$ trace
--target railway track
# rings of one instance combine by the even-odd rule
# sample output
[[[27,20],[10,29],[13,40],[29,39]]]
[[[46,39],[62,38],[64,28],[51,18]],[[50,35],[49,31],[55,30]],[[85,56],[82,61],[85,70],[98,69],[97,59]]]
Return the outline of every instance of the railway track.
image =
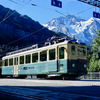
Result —
[[[16,93],[14,93],[3,91],[0,90],[0,100],[48,100],[50,99],[41,98],[43,97],[30,96],[25,95]]]
[[[100,100],[100,81],[70,81],[54,80],[41,80],[19,79],[0,79],[0,100],[82,100],[80,99],[85,100]]]
[[[74,94],[66,93],[68,94],[62,93],[54,93],[56,92],[52,93],[50,92],[49,96],[48,94],[46,95],[48,95],[47,98],[43,98],[43,94],[45,93],[42,93],[42,95],[38,97],[36,96],[30,96],[16,93],[14,93],[3,91],[0,90],[0,100],[82,100],[80,99],[85,100],[91,100],[89,99],[94,100],[100,100],[100,98],[98,97],[92,96],[82,95]]]

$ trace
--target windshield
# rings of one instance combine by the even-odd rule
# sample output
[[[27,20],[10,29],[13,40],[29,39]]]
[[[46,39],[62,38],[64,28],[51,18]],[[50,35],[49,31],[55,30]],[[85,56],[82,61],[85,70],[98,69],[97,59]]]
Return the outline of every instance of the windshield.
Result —
[[[81,55],[86,56],[86,48],[84,47],[78,46],[78,55]]]
[[[75,46],[71,46],[71,54],[74,55],[75,55]]]

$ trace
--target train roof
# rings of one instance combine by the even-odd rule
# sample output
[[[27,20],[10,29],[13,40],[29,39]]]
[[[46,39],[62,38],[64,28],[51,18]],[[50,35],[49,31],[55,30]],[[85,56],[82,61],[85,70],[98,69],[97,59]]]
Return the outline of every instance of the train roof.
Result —
[[[48,47],[54,46],[54,47],[58,45],[69,44],[67,43],[73,44],[86,45],[86,44],[79,41],[75,39],[70,39],[67,37],[62,38],[58,37],[54,37],[56,36],[52,37],[53,38],[49,39],[45,42],[41,44],[36,44],[29,47],[18,50],[7,53],[6,56],[15,55],[17,55],[30,52],[39,50],[40,49],[41,50],[45,48],[50,48]],[[4,57],[3,56],[3,58],[4,58]]]

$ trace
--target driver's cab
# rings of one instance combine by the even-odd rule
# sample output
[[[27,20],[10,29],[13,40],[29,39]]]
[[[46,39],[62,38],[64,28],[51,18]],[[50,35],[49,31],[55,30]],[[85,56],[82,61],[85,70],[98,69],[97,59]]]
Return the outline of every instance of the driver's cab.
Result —
[[[87,48],[86,45],[76,44],[71,43],[69,44],[68,45],[69,50],[68,53],[68,60],[69,58],[68,62],[69,60],[68,65],[68,70],[70,73],[77,74],[75,73],[80,74],[78,73],[83,74],[83,71],[84,73],[86,69],[86,65],[87,61],[86,62],[87,52],[86,53]]]

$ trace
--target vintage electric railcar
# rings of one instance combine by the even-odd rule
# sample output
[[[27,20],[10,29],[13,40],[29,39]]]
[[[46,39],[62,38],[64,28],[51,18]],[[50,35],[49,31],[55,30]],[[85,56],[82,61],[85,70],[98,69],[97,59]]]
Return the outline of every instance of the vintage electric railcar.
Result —
[[[36,78],[41,77],[39,78],[54,77],[61,77],[64,79],[68,77],[75,77],[73,78],[86,74],[87,72],[86,60],[87,54],[86,49],[87,49],[85,44],[83,43],[78,42],[75,40],[70,40],[66,38],[62,38],[60,39],[55,39],[52,41],[46,42],[44,46],[43,47],[39,47],[38,44],[34,45],[30,47],[19,50],[13,52],[7,53],[7,55],[2,58],[3,62],[2,71],[2,75],[5,77],[9,76],[12,77],[27,77],[25,76],[32,78]]]

